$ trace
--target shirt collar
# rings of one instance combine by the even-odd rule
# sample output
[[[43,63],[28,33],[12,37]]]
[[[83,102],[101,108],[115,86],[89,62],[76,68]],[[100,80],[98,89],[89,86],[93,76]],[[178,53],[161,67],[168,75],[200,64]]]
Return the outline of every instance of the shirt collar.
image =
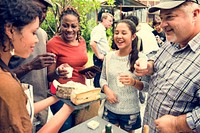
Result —
[[[99,26],[103,28],[105,30],[106,30],[105,26],[101,23],[99,23]]]
[[[193,52],[195,52],[198,48],[199,50],[200,44],[200,33],[198,33],[193,39],[189,41],[187,45],[183,48],[181,48],[181,49],[185,49],[188,45],[190,47]],[[171,46],[172,44],[175,48],[180,50],[180,47],[179,44],[175,43],[171,43]]]
[[[195,52],[196,50],[200,48],[200,33],[199,33],[191,40],[190,40],[188,44],[193,51]]]

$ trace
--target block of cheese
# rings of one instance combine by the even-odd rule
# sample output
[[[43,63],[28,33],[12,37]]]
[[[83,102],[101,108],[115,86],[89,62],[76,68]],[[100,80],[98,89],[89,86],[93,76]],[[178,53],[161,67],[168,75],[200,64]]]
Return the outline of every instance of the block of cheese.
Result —
[[[70,100],[71,98],[72,103],[75,103],[73,104],[78,105],[89,102],[100,99],[100,93],[101,89],[99,88],[93,88],[81,89],[82,88],[78,89],[72,90]]]
[[[57,88],[56,95],[61,98],[66,99],[70,99],[70,96],[73,89],[75,89],[75,87],[65,86],[58,85]]]

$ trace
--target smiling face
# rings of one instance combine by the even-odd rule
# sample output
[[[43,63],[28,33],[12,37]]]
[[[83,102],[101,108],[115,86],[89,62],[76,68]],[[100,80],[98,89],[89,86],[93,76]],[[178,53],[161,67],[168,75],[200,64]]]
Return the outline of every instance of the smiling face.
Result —
[[[122,22],[123,23],[118,23],[115,29],[114,34],[114,40],[119,49],[133,49],[131,48],[132,46],[132,41],[135,37],[135,34],[132,34],[132,33],[129,27],[126,23]]]
[[[77,35],[79,31],[79,24],[78,19],[75,15],[69,14],[68,14],[64,16],[63,17],[61,21],[61,36],[64,41],[68,42],[72,42],[76,40],[77,39]]]
[[[189,8],[189,6],[181,6],[180,8],[176,8],[172,10],[161,10],[160,15],[162,21],[161,26],[163,29],[165,33],[167,40],[171,42],[178,43],[182,46],[184,46],[194,37],[195,29],[195,20],[197,15],[193,10],[192,8]]]
[[[15,55],[19,56],[23,58],[25,58],[29,57],[29,56],[34,50],[34,48],[36,44],[38,41],[38,39],[36,35],[36,32],[39,26],[39,19],[38,17],[29,24],[23,27],[24,28],[20,31],[16,29],[13,29],[13,33],[9,36],[12,36],[10,37],[12,41],[14,48]]]

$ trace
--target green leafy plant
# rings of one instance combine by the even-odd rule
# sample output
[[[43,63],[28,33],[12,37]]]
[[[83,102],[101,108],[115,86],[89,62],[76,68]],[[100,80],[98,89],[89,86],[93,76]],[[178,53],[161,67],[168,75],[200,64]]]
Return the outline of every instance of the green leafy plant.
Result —
[[[81,29],[81,33],[84,38],[86,41],[87,45],[87,49],[90,50],[89,44],[90,38],[90,33],[93,27],[97,24],[95,18],[89,18],[90,15],[88,15],[92,13],[94,14],[100,7],[100,2],[96,0],[68,0],[70,1],[64,0],[52,0],[52,1],[54,4],[53,8],[49,8],[49,10],[47,14],[46,21],[42,23],[41,27],[46,31],[50,39],[51,38],[57,33],[57,32],[59,28],[60,24],[59,20],[61,11],[62,11],[65,6],[70,5],[76,8],[80,14],[81,18],[80,16],[81,21],[80,23]]]

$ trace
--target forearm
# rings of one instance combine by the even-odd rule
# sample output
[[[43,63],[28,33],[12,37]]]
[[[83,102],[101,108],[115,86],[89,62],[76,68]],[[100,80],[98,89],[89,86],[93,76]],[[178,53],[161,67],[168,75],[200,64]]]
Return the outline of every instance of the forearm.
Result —
[[[100,54],[97,49],[97,45],[93,40],[90,44],[92,50],[97,57],[99,57]]]
[[[49,82],[51,82],[55,79],[58,80],[59,79],[59,75],[56,73],[56,69],[55,71],[49,72],[48,71],[47,77]]]
[[[73,111],[75,109],[73,109],[67,105],[65,103],[62,108],[46,123],[38,132],[39,133],[57,133],[63,124],[69,116]]]
[[[30,63],[24,64],[18,65],[20,66],[14,69],[12,69],[12,73],[13,71],[17,76],[19,79],[31,71],[32,71],[32,68],[30,64],[28,64]]]
[[[57,81],[59,77],[59,73],[57,72],[56,71],[57,67],[56,64],[54,64],[48,67],[47,68],[47,77],[49,82],[52,82],[55,78]]]
[[[134,80],[133,85],[133,86],[139,90],[142,90],[143,88],[144,87],[142,82],[136,79],[132,79]]]
[[[50,97],[49,97],[45,99],[38,102],[34,103],[34,114],[36,114],[45,109],[51,105],[57,102],[58,100],[56,97],[52,96]]]
[[[192,130],[188,125],[186,121],[186,115],[181,115],[177,117],[176,120],[176,128],[178,132],[194,132]]]
[[[104,85],[102,89],[102,91],[106,94],[109,89],[108,85]]]

